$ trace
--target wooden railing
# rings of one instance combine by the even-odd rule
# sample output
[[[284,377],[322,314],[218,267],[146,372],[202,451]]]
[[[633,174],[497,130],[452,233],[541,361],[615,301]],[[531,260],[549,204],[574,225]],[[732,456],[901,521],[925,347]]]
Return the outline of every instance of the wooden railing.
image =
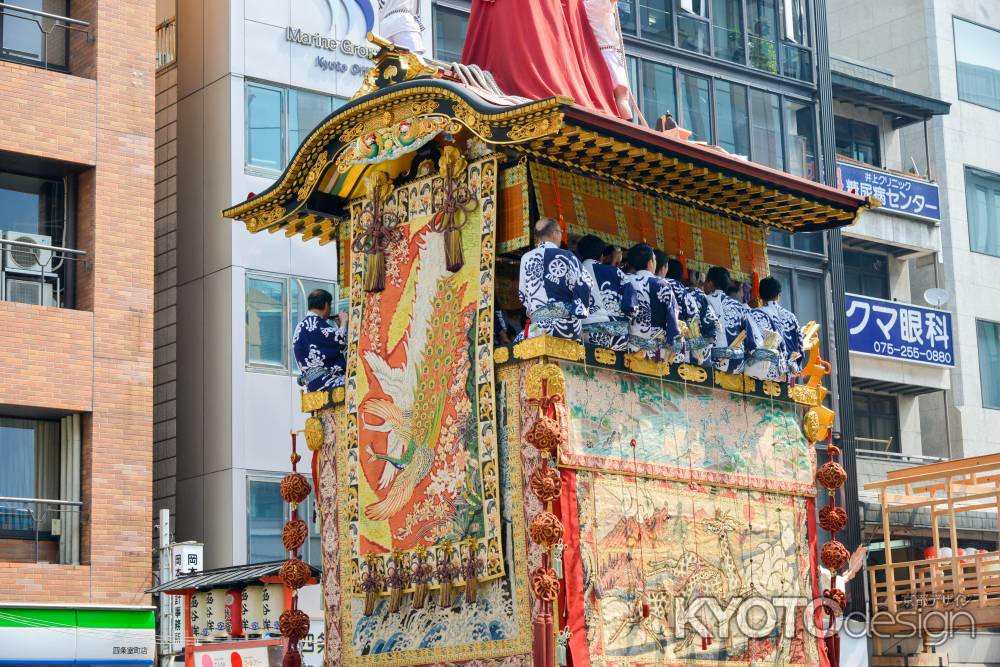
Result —
[[[868,566],[868,574],[873,611],[885,611],[893,612],[926,609],[971,609],[989,607],[1000,607],[1000,551],[971,555],[951,556],[886,565]]]
[[[156,58],[157,70],[169,65],[176,61],[176,16],[162,22],[156,28]]]

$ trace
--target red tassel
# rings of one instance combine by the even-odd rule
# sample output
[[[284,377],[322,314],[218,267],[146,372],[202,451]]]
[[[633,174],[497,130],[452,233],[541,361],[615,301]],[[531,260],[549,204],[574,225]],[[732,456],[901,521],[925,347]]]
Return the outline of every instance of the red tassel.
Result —
[[[282,660],[282,667],[302,667],[302,662],[301,655],[298,650],[298,647],[289,641],[289,645]]]
[[[704,637],[702,637],[701,644],[701,650],[705,651],[708,647],[708,638]]]
[[[311,470],[313,481],[313,487],[316,497],[316,505],[318,509],[320,501],[319,467],[319,451],[312,451]]]
[[[760,276],[758,270],[753,270],[751,275],[752,277],[752,283],[751,296],[754,301],[760,300]]]
[[[685,282],[689,280],[689,272],[687,263],[686,256],[682,248],[679,252],[679,260],[682,266],[683,270],[682,278]]]
[[[650,607],[649,602],[643,601],[642,606],[642,615],[644,619],[648,619],[650,616]]]
[[[568,249],[568,235],[567,226],[564,218],[561,211],[558,218],[558,223],[562,231],[561,244],[562,249]]]

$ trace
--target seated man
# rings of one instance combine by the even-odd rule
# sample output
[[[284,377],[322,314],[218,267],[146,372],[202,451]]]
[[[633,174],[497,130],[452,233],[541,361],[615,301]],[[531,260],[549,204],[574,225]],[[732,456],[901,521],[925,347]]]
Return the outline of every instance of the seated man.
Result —
[[[700,365],[709,359],[709,351],[716,338],[719,318],[708,302],[706,295],[699,289],[687,287],[683,284],[683,265],[678,259],[672,258],[667,260],[666,281],[673,292],[679,308],[679,320],[687,326],[688,334],[684,344],[684,349],[680,351],[680,361],[687,361]]]
[[[559,247],[562,236],[561,226],[554,219],[542,217],[535,223],[535,234],[538,246],[524,254],[521,260],[519,279],[519,297],[531,322],[527,337],[548,334],[578,341],[582,341],[581,330],[582,321],[590,314],[588,307],[592,297],[590,284],[579,260],[570,252]]]
[[[629,321],[623,309],[623,304],[631,301],[633,289],[625,274],[615,266],[600,263],[605,243],[595,235],[586,235],[577,242],[577,256],[581,260],[586,276],[591,282],[591,300],[588,306],[590,314],[583,322],[584,341],[597,346],[618,351],[626,351],[628,345]]]
[[[795,375],[801,371],[803,351],[803,341],[799,322],[795,314],[781,306],[779,302],[782,289],[781,283],[773,277],[767,277],[760,281],[760,295],[764,305],[757,310],[766,314],[773,325],[773,329],[782,336],[786,365],[782,372]]]
[[[679,334],[678,323],[678,305],[671,287],[665,280],[654,275],[656,262],[653,250],[648,244],[639,243],[628,250],[627,259],[629,266],[635,268],[635,272],[626,276],[634,291],[630,304],[626,303],[624,310],[631,317],[629,348],[633,351],[644,351],[648,356],[658,357],[663,348],[673,346]]]
[[[308,313],[296,327],[292,339],[294,356],[300,371],[299,384],[309,392],[343,386],[345,378],[345,357],[347,313],[340,313],[335,319],[337,326],[331,326],[329,322],[332,305],[332,296],[327,290],[317,289],[310,292],[307,299]]]
[[[750,314],[751,309],[746,305],[726,295],[731,283],[729,270],[716,266],[709,269],[703,287],[708,301],[721,322],[716,332],[715,347],[712,352],[716,369],[725,372],[736,373],[742,370],[745,358],[761,345],[761,335]]]

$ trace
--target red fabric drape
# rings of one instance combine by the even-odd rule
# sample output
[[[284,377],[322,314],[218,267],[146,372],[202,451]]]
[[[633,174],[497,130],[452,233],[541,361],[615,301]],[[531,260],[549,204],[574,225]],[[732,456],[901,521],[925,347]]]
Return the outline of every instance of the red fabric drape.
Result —
[[[565,600],[564,605],[565,623],[572,633],[569,642],[570,662],[573,667],[590,667],[584,612],[583,573],[581,556],[578,500],[576,492],[576,471],[561,468],[562,487],[559,502],[559,515],[565,529],[563,540],[566,546],[564,553],[564,562]]]
[[[812,590],[813,598],[818,600],[821,594],[819,579],[820,575],[817,554],[817,532],[816,503],[815,498],[809,498],[806,505],[807,521],[807,531],[810,560],[810,567],[812,574]],[[817,638],[817,644],[820,661],[820,667],[837,667],[832,665],[828,654],[827,639]],[[821,606],[815,611],[814,622],[818,628],[822,628],[825,612]]]
[[[492,74],[503,91],[508,94],[537,99],[560,95],[570,96],[579,105],[614,116],[619,114],[613,91],[614,84],[586,15],[582,0],[473,0],[462,57],[462,63],[478,65]]]

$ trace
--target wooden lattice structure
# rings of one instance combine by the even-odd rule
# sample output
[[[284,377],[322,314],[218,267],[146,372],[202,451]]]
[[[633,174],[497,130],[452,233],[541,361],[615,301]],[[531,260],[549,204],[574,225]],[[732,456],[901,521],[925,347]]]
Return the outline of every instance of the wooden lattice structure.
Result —
[[[886,545],[892,544],[892,515],[903,512],[928,511],[935,557],[894,563],[892,549],[886,548],[886,564],[868,567],[869,587],[873,612],[889,612],[873,616],[890,632],[894,626],[903,626],[901,613],[906,612],[912,623],[914,613],[927,620],[927,627],[949,623],[952,629],[1000,627],[1000,551],[996,550],[966,555],[959,550],[958,517],[963,513],[1000,511],[1000,454],[938,463],[889,472],[884,481],[865,484],[865,490],[878,490],[881,506],[883,539]],[[943,547],[950,548],[952,555],[940,556]]]

